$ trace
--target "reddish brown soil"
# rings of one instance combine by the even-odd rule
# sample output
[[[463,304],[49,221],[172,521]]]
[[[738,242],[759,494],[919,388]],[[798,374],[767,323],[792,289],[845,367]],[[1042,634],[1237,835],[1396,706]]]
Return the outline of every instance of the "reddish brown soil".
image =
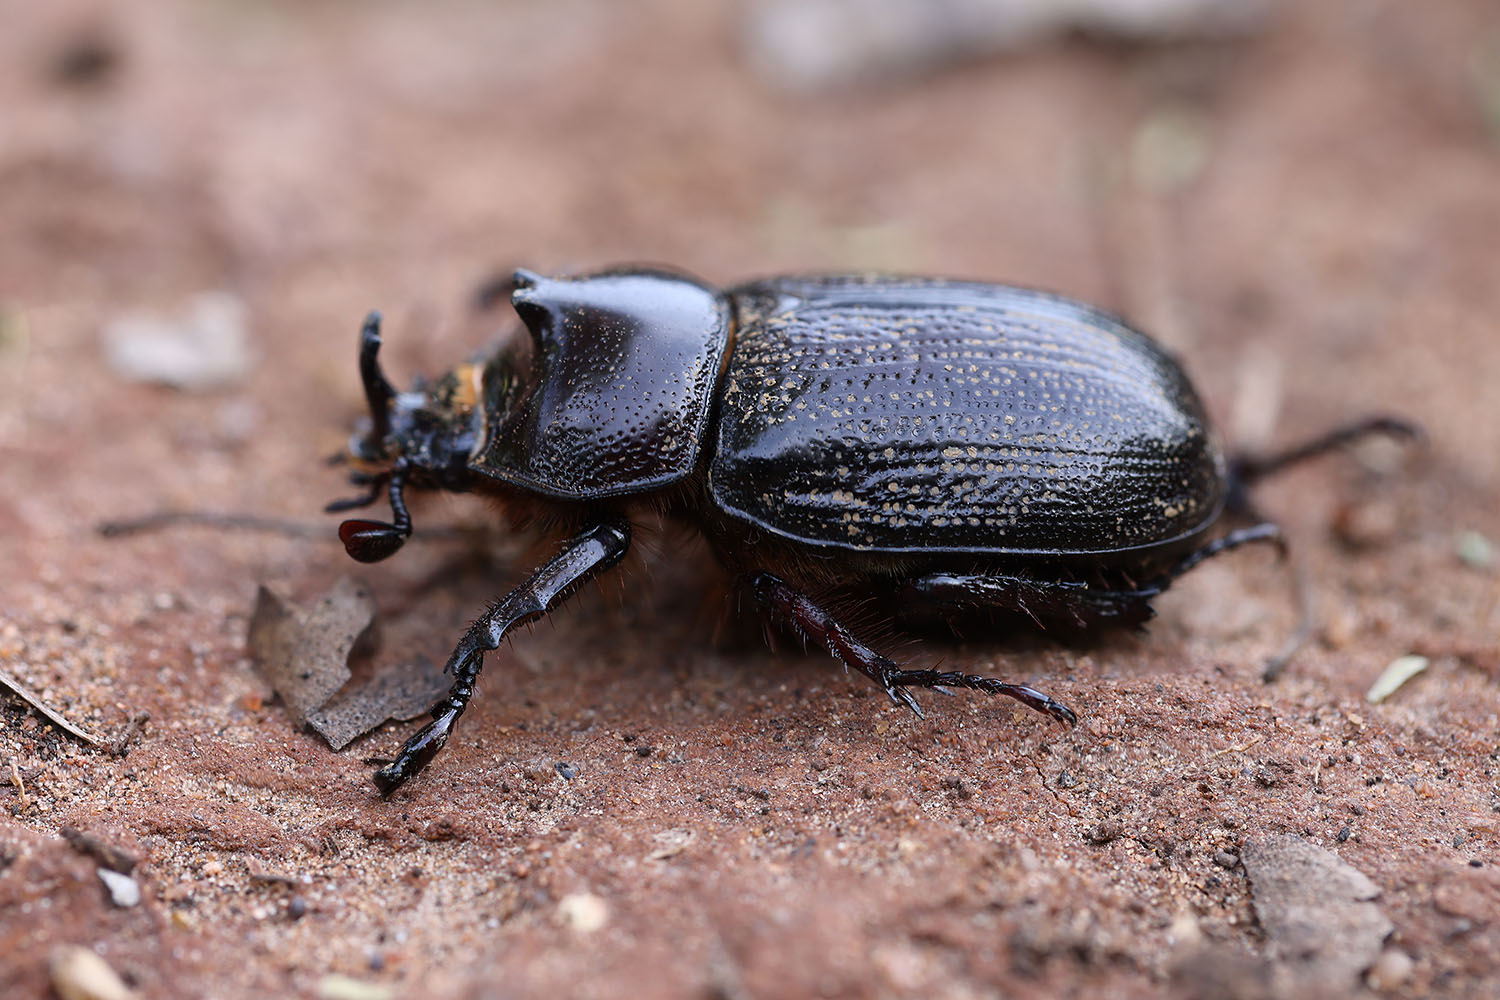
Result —
[[[0,3],[0,663],[80,723],[114,737],[142,710],[152,719],[123,760],[66,739],[8,695],[0,699],[0,995],[46,995],[48,955],[61,943],[90,946],[147,996],[314,995],[331,972],[390,986],[398,996],[1190,996],[1225,978],[1229,995],[1253,995],[1262,940],[1233,851],[1246,841],[1292,832],[1334,851],[1378,885],[1416,996],[1493,996],[1500,987],[1499,798],[1500,576],[1459,561],[1455,536],[1500,529],[1500,24],[1492,2],[1289,4],[1263,36],[1230,45],[1122,49],[1076,41],[860,93],[793,99],[768,93],[736,58],[732,4],[572,0],[551,4]],[[1260,665],[1295,623],[1286,570],[1252,549],[1198,570],[1165,598],[1151,631],[1069,650],[1037,640],[908,646],[907,655],[1035,683],[1084,714],[1071,733],[1006,701],[927,695],[928,719],[914,719],[824,658],[714,643],[700,597],[713,566],[666,534],[616,588],[590,594],[492,659],[478,700],[440,761],[389,802],[374,795],[364,757],[389,752],[410,727],[387,726],[339,755],[293,724],[244,656],[245,623],[259,581],[305,599],[352,572],[375,589],[395,654],[442,658],[472,613],[526,571],[526,546],[497,543],[492,564],[458,563],[462,542],[415,543],[388,565],[355,567],[331,541],[188,528],[106,542],[95,522],[172,506],[314,520],[346,488],[324,465],[361,408],[353,355],[358,320],[373,305],[387,309],[390,365],[401,380],[448,365],[487,341],[467,297],[496,268],[576,270],[622,260],[669,261],[721,282],[782,269],[875,267],[1047,285],[1127,312],[1179,351],[1232,440],[1264,446],[1381,409],[1425,424],[1431,445],[1414,459],[1378,448],[1297,471],[1260,491],[1317,594],[1320,631],[1278,684],[1260,683]],[[196,395],[124,382],[103,363],[100,330],[127,310],[173,311],[201,289],[228,289],[248,303],[259,364],[236,388]],[[87,858],[58,836],[70,824],[139,854],[142,905],[115,908]],[[1146,139],[1164,121],[1205,142],[1206,162],[1184,185],[1153,185]],[[60,81],[58,59],[88,37],[108,43],[118,60],[92,80]],[[1388,661],[1416,651],[1432,666],[1379,707],[1363,694]],[[484,524],[483,504],[444,497],[419,506],[419,525]]]

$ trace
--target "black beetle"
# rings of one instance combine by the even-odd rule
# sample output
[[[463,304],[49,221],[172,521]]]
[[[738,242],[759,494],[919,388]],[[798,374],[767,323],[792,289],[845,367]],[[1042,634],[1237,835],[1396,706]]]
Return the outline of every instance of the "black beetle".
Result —
[[[379,314],[369,316],[361,334],[360,369],[372,419],[349,443],[354,481],[368,493],[329,505],[330,512],[367,505],[387,490],[394,521],[345,520],[339,535],[353,558],[370,563],[392,555],[413,531],[403,494],[407,487],[489,493],[523,514],[539,510],[574,533],[560,553],[475,622],[448,659],[454,685],[429,722],[373,780],[387,794],[423,768],[444,744],[474,691],[484,651],[497,648],[513,627],[546,614],[585,581],[619,562],[630,546],[630,513],[645,506],[689,519],[733,576],[746,582],[762,608],[881,685],[889,697],[918,711],[908,687],[967,688],[1010,696],[1062,722],[1076,722],[1073,711],[1032,687],[956,672],[904,669],[859,641],[810,595],[881,600],[898,619],[990,620],[1018,614],[1053,630],[1139,625],[1153,615],[1149,602],[1200,561],[1248,542],[1281,540],[1273,523],[1216,532],[1224,511],[1251,512],[1243,489],[1254,478],[1372,432],[1408,434],[1412,428],[1388,417],[1362,421],[1268,460],[1227,462],[1186,374],[1154,341],[1108,313],[1054,294],[983,283],[875,276],[778,277],[721,291],[672,272],[627,268],[569,280],[516,271],[511,301],[531,335],[412,392],[398,394],[379,369]]]

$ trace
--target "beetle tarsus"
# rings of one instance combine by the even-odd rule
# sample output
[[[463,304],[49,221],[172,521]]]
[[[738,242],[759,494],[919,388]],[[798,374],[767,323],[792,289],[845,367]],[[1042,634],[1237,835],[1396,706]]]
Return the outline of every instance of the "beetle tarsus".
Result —
[[[963,688],[1011,697],[1033,709],[1070,726],[1077,724],[1078,717],[1070,708],[1042,692],[1027,685],[1010,683],[986,676],[928,670],[902,670],[890,679],[892,683],[932,688],[940,686]]]
[[[920,718],[925,716],[907,688],[963,688],[1011,697],[1033,709],[1069,725],[1076,723],[1078,717],[1071,709],[1034,688],[993,678],[956,672],[904,669],[859,641],[811,599],[772,574],[761,571],[753,576],[751,585],[758,601],[770,612],[788,623],[806,638],[821,643],[846,666],[857,670],[879,685],[893,701],[906,705]]]
[[[537,570],[530,578],[489,609],[467,631],[451,655],[445,668],[454,678],[449,693],[432,708],[433,721],[404,743],[393,762],[374,773],[373,781],[382,794],[387,796],[428,765],[447,741],[456,722],[473,696],[486,651],[496,649],[516,626],[536,620],[555,608],[584,582],[618,563],[630,546],[630,531],[625,521],[610,521],[596,525],[571,540],[560,554]]]
[[[434,719],[405,743],[395,759],[375,772],[372,779],[382,795],[388,796],[407,780],[424,768],[446,743],[463,706],[455,707],[444,702],[434,709]]]

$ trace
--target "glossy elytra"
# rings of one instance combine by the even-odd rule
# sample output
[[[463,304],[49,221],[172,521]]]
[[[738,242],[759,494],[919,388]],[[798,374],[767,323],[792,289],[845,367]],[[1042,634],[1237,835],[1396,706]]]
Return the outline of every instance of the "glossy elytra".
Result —
[[[387,794],[430,763],[472,697],[483,657],[518,625],[546,614],[585,581],[619,563],[629,547],[635,511],[665,511],[696,526],[727,570],[746,585],[762,609],[879,684],[889,697],[917,711],[912,687],[967,688],[1009,696],[1066,724],[1076,721],[1072,710],[1030,686],[955,672],[904,669],[860,641],[835,615],[846,602],[876,603],[900,622],[1025,619],[1052,631],[1139,625],[1152,615],[1150,602],[1198,562],[1248,542],[1281,540],[1270,522],[1223,530],[1226,511],[1253,522],[1244,488],[1256,478],[1369,433],[1410,434],[1409,425],[1387,418],[1362,421],[1270,459],[1227,461],[1185,372],[1154,341],[1110,314],[1060,296],[1001,285],[881,276],[779,277],[719,290],[678,274],[619,269],[570,280],[517,271],[511,300],[527,331],[496,353],[404,394],[395,391],[378,366],[379,316],[372,313],[362,332],[359,362],[371,420],[349,443],[354,481],[369,491],[329,510],[366,506],[387,491],[393,521],[347,520],[339,533],[350,555],[367,563],[391,556],[413,532],[404,497],[407,488],[485,492],[521,516],[541,510],[569,536],[558,554],[484,614],[462,638],[447,663],[455,681],[427,724],[374,779]]]

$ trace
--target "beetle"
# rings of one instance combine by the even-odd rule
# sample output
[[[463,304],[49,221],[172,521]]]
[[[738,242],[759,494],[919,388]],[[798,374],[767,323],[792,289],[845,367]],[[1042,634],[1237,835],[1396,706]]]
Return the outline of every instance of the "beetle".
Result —
[[[499,499],[517,520],[540,513],[570,536],[558,554],[476,620],[448,658],[453,686],[426,723],[373,778],[386,796],[425,767],[445,744],[473,694],[483,660],[515,627],[549,613],[585,582],[619,563],[630,546],[632,516],[649,507],[689,521],[765,612],[876,682],[892,700],[921,714],[910,688],[964,688],[1008,696],[1065,724],[1077,721],[1073,710],[1031,686],[961,672],[903,668],[859,639],[834,613],[841,601],[877,599],[899,622],[1020,619],[1054,631],[1139,626],[1153,615],[1151,601],[1203,560],[1252,542],[1282,543],[1276,525],[1254,517],[1245,488],[1263,475],[1372,433],[1408,435],[1415,429],[1394,417],[1368,418],[1268,459],[1228,461],[1194,388],[1177,362],[1152,339],[1105,311],[1059,295],[999,284],[871,275],[782,276],[721,289],[670,271],[634,268],[556,279],[521,269],[513,276],[511,303],[529,334],[412,391],[397,393],[379,366],[380,314],[371,313],[361,331],[359,365],[370,416],[347,446],[352,480],[367,492],[327,506],[334,513],[389,499],[392,521],[344,520],[338,534],[351,557],[369,563],[392,556],[413,532],[404,492],[410,488],[482,493]],[[1227,513],[1256,523],[1223,531]]]

